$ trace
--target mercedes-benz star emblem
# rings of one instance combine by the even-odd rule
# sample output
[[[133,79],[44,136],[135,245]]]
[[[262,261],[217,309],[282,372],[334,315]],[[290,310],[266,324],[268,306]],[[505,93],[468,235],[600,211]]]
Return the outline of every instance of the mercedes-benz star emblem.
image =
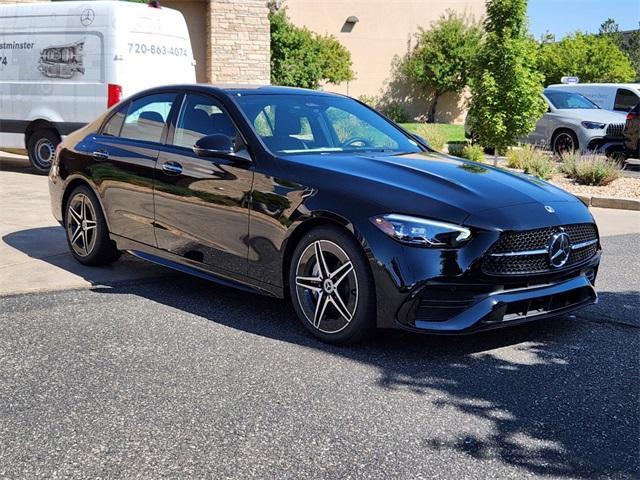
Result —
[[[82,11],[80,19],[82,24],[82,25],[87,26],[93,23],[95,16],[93,9],[89,8],[87,8]]]
[[[548,250],[549,261],[552,266],[556,268],[563,267],[569,259],[571,252],[571,244],[569,236],[563,232],[558,232],[551,237]]]
[[[548,205],[545,205],[544,207],[547,212],[550,213],[555,213],[555,209],[552,207]]]

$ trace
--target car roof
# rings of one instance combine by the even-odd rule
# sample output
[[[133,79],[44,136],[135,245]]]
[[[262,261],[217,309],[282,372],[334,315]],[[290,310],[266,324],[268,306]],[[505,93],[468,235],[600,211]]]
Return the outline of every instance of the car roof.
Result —
[[[560,93],[564,94],[568,93],[572,93],[582,95],[578,92],[567,92],[563,90],[559,89],[549,88],[545,88],[547,89],[544,89],[543,93]]]
[[[301,88],[267,85],[222,84],[211,84],[199,83],[197,84],[186,84],[168,85],[160,87],[150,88],[147,92],[164,89],[178,89],[217,92],[232,96],[259,95],[307,95],[324,96],[345,97],[341,94]]]

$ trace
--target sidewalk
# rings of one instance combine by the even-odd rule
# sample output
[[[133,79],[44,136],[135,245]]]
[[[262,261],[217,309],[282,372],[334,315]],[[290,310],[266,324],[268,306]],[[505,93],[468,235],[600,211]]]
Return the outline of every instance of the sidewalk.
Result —
[[[75,261],[69,253],[63,228],[56,222],[50,211],[47,176],[33,174],[29,169],[27,160],[4,152],[0,156],[0,233],[0,295],[90,287],[94,285],[106,285],[171,274],[170,270],[137,259],[129,255],[123,255],[119,261],[108,267],[86,267]]]

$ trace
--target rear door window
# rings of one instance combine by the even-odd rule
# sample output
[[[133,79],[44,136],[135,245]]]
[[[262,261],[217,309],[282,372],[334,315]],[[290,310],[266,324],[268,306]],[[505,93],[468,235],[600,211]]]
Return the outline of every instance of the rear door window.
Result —
[[[625,89],[618,89],[616,95],[614,106],[614,110],[619,111],[627,112],[631,110],[640,100],[640,99],[636,94],[629,90]]]
[[[173,140],[174,145],[188,148],[192,148],[199,139],[205,136],[212,135],[224,135],[230,138],[232,144],[235,144],[237,136],[237,131],[233,123],[217,101],[211,97],[194,94],[187,94],[178,118]]]
[[[102,133],[103,135],[116,137],[120,135],[121,130],[124,123],[128,105],[124,105],[120,110],[113,115],[111,117],[108,121],[103,128]]]
[[[176,97],[176,93],[160,93],[139,98],[133,101],[130,106],[122,127],[121,136],[125,138],[140,140],[158,143],[162,142],[162,137],[172,105]]]

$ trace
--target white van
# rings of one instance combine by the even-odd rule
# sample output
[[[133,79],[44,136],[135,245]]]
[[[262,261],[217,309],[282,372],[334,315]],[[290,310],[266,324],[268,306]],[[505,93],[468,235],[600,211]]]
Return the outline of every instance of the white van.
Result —
[[[122,98],[149,87],[166,84],[195,83],[195,63],[185,19],[179,11],[123,1],[63,1],[47,3],[0,5],[0,148],[27,149],[32,165],[42,172],[48,171],[56,146],[63,136],[89,122]]]
[[[546,88],[553,89],[561,89],[579,93],[595,103],[602,108],[606,110],[625,112],[630,111],[636,104],[640,103],[640,84],[624,83],[575,83],[571,84],[563,84],[551,85]]]

